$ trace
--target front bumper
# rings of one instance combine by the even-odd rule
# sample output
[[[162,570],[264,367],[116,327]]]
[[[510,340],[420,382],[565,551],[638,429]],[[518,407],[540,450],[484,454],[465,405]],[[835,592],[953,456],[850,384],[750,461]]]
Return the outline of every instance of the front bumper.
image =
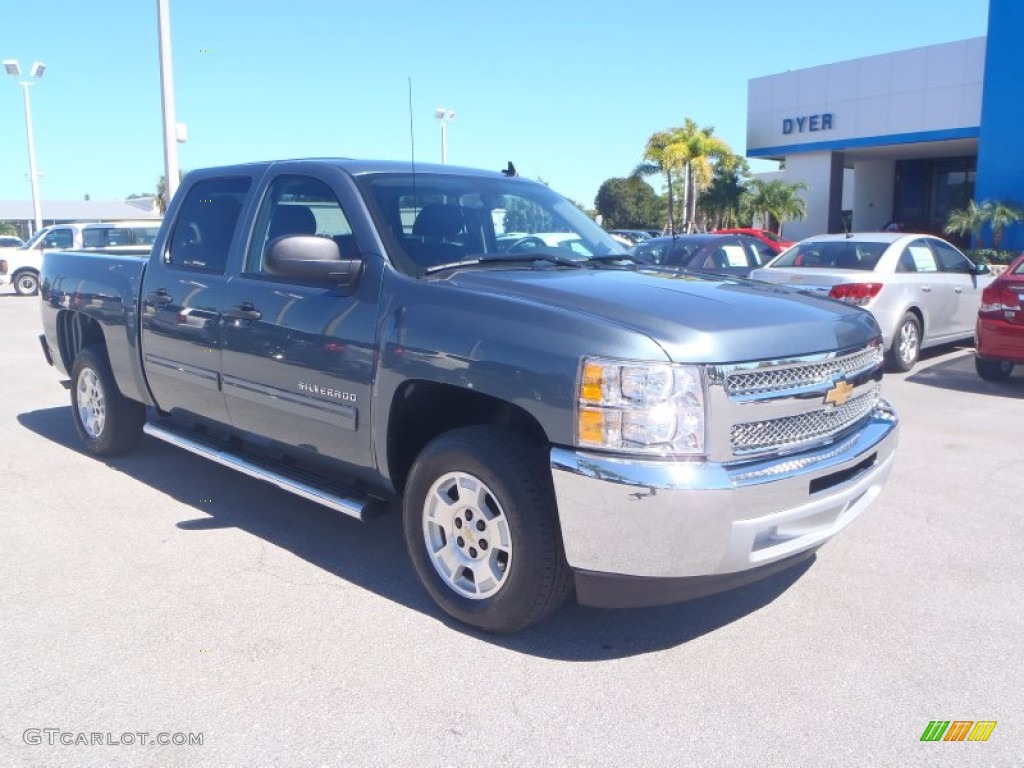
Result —
[[[898,417],[883,400],[862,428],[825,447],[773,459],[731,464],[644,460],[555,448],[551,452],[551,464],[566,558],[577,574],[578,600],[589,605],[647,605],[672,602],[737,586],[799,562],[849,524],[875,499],[891,470],[898,434]],[[610,587],[616,576],[638,588],[621,591]],[[667,582],[644,589],[643,580],[672,580]]]

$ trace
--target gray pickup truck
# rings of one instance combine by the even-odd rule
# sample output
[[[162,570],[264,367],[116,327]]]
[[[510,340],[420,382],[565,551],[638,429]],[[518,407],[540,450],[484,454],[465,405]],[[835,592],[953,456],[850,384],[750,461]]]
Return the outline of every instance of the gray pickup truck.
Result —
[[[876,498],[893,464],[899,420],[879,394],[883,351],[878,327],[868,312],[783,287],[640,265],[581,211],[546,187],[513,174],[434,166],[328,159],[247,164],[192,172],[174,198],[148,260],[113,255],[48,253],[42,271],[43,353],[69,378],[73,424],[87,451],[102,457],[129,451],[147,434],[357,518],[400,501],[407,549],[417,575],[441,609],[463,622],[494,633],[520,630],[551,614],[573,590],[582,604],[610,607],[664,604],[731,588],[798,564],[860,514]]]

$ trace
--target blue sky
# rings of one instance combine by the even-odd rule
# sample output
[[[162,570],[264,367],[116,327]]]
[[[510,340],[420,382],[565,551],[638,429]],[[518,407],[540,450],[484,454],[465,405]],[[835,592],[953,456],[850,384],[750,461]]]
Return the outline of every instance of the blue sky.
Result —
[[[440,162],[440,131],[434,108],[444,106],[458,113],[449,130],[449,163],[497,169],[512,159],[523,176],[541,177],[560,193],[590,205],[603,179],[626,175],[638,164],[648,135],[689,118],[712,127],[740,154],[745,150],[746,87],[752,77],[986,34],[988,0],[865,0],[855,3],[804,0],[688,2],[681,0],[585,3],[527,0],[506,3],[308,0],[266,3],[237,0],[170,0],[177,119],[188,124],[189,142],[179,146],[182,168],[289,157],[328,156],[404,159],[410,155],[408,80],[411,76],[416,160]],[[155,0],[15,0],[5,5],[0,32],[0,58],[46,62],[48,72],[31,93],[42,200],[119,199],[133,192],[152,192],[163,167]],[[30,199],[22,94],[12,77],[0,76],[0,199]]]

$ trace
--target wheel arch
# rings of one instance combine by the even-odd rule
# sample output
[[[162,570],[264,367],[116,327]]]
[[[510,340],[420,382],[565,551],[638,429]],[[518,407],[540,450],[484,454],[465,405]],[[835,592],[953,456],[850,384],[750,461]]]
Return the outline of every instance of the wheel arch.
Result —
[[[424,380],[411,380],[403,383],[396,391],[390,405],[387,430],[385,455],[391,483],[397,492],[402,493],[413,462],[427,444],[440,435],[457,428],[478,425],[498,426],[519,434],[535,444],[548,445],[549,438],[536,418],[523,408],[499,398],[453,385]]]
[[[102,327],[98,321],[80,312],[71,310],[63,310],[58,313],[56,327],[57,331],[58,351],[65,369],[70,372],[74,364],[75,359],[81,350],[90,346],[99,347],[110,364],[106,338]]]

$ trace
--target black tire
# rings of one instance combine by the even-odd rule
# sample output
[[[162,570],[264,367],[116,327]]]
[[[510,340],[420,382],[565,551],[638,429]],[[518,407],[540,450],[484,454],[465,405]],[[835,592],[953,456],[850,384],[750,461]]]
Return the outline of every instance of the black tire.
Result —
[[[888,363],[890,370],[900,372],[910,371],[918,361],[920,355],[922,338],[920,321],[914,313],[908,311],[899,322],[888,352]]]
[[[1009,362],[1003,361],[986,359],[975,357],[975,365],[977,373],[983,380],[996,382],[1003,381],[1009,378],[1014,368],[1014,364]]]
[[[144,404],[124,397],[118,389],[104,351],[96,347],[87,347],[79,352],[73,364],[71,375],[71,395],[72,417],[76,432],[87,451],[96,456],[114,456],[129,452],[140,442],[146,411]]]
[[[555,611],[572,591],[572,574],[566,562],[557,521],[555,498],[545,451],[517,435],[491,427],[481,426],[456,429],[435,439],[418,455],[407,481],[403,503],[403,518],[406,543],[416,574],[438,606],[455,619],[488,632],[511,633],[537,623]],[[451,500],[451,523],[432,515],[431,502],[446,504]],[[446,557],[452,564],[449,578],[441,577]]]
[[[17,294],[23,296],[34,295],[38,293],[39,285],[39,274],[30,269],[26,269],[15,273],[12,277],[12,284]]]

